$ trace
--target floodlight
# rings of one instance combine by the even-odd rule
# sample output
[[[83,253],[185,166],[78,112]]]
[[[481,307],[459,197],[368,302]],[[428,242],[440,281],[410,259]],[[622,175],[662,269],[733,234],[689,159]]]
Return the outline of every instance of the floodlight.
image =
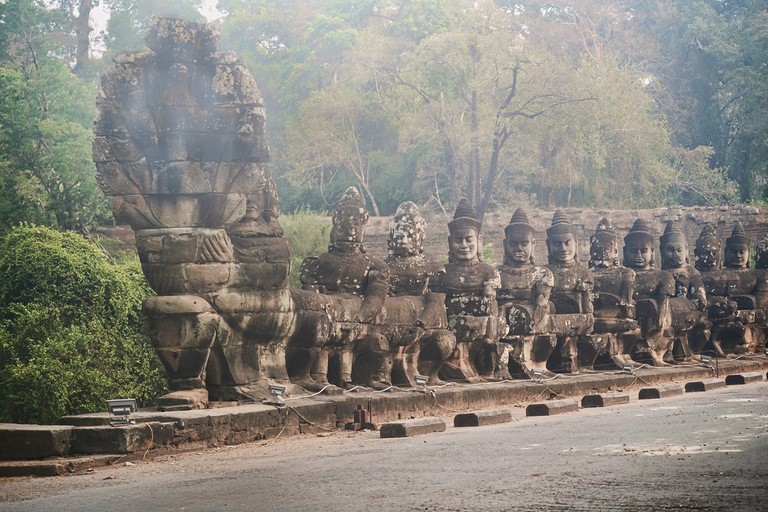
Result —
[[[136,400],[132,398],[127,399],[114,399],[106,400],[107,409],[110,415],[110,426],[118,426],[131,425],[136,423],[135,419],[130,419],[130,414],[137,411],[137,407]]]
[[[628,363],[624,363],[623,366],[623,371],[629,373],[634,374],[634,369],[633,365]]]
[[[416,374],[414,377],[415,380],[417,385],[423,387],[421,388],[426,388],[426,385],[429,379],[429,377],[427,376]]]
[[[701,366],[712,369],[711,360],[711,356],[703,355],[701,355],[701,360],[700,362]]]
[[[285,401],[282,395],[285,393],[286,387],[281,385],[273,384],[268,385],[268,390],[272,396],[263,400],[263,402],[268,405],[274,405],[280,407],[285,405]]]

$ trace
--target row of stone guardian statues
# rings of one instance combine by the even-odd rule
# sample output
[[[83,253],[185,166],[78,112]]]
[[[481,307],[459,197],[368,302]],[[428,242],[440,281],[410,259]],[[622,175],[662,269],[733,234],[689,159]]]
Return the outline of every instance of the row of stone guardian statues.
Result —
[[[544,372],[574,372],[606,361],[619,366],[645,361],[659,366],[688,360],[707,350],[719,355],[749,353],[764,345],[766,281],[763,270],[748,269],[750,242],[738,225],[725,243],[725,257],[713,230],[705,229],[697,244],[695,268],[688,263],[686,241],[675,224],[668,225],[661,239],[661,268],[656,268],[652,229],[639,220],[624,240],[623,267],[618,256],[619,243],[609,221],[602,221],[593,235],[590,265],[578,263],[573,226],[562,212],[556,213],[546,234],[550,262],[543,267],[533,263],[534,231],[523,210],[516,211],[505,230],[504,263],[496,269],[482,261],[481,223],[468,203],[459,204],[450,228],[448,264],[427,261],[422,252],[426,223],[412,202],[401,204],[391,222],[387,261],[366,254],[363,242],[368,214],[356,189],[347,190],[334,213],[329,251],[303,262],[300,289],[288,286],[294,252],[279,222],[279,198],[269,167],[265,108],[254,78],[237,54],[218,50],[218,27],[169,18],[152,18],[144,50],[121,54],[100,77],[94,125],[93,157],[101,190],[111,197],[115,221],[131,225],[145,278],[156,293],[143,302],[149,338],[167,372],[170,392],[157,400],[163,409],[204,407],[209,400],[254,400],[270,397],[270,387],[281,386],[296,397],[307,394],[299,388],[331,391],[361,385],[382,390],[392,384],[415,385],[424,376],[432,386],[446,379],[474,382]],[[765,268],[764,243],[757,254],[757,267]]]
[[[423,256],[426,223],[413,202],[402,203],[390,221],[387,260],[367,255],[363,241],[368,214],[356,188],[348,188],[334,213],[329,252],[306,259],[300,270],[303,290],[361,297],[352,317],[358,326],[339,338],[308,346],[295,345],[288,353],[293,382],[313,391],[331,386],[348,387],[362,385],[382,390],[394,384],[414,385],[416,375],[425,375],[432,386],[448,379],[469,382],[499,380],[558,372],[569,372],[650,364],[658,366],[691,362],[703,353],[718,357],[752,353],[765,348],[765,309],[768,302],[768,281],[763,268],[750,268],[751,241],[737,220],[723,248],[711,224],[706,225],[696,243],[694,264],[690,263],[687,241],[677,222],[669,221],[659,240],[660,255],[655,252],[656,241],[650,225],[638,218],[624,239],[623,261],[619,256],[619,239],[609,219],[602,218],[590,240],[590,258],[587,265],[578,261],[576,231],[564,211],[557,210],[547,231],[548,265],[537,265],[534,259],[535,231],[523,209],[517,209],[504,230],[504,262],[496,268],[483,262],[481,225],[471,205],[463,199],[449,224],[448,264],[429,261]],[[765,267],[767,243],[758,245],[756,266]]]

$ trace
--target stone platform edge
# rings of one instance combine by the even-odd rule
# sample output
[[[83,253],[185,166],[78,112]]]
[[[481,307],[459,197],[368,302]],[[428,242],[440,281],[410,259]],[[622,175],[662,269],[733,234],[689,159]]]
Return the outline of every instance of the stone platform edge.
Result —
[[[285,407],[252,403],[198,410],[167,412],[142,410],[130,416],[137,424],[112,428],[107,412],[63,417],[57,425],[0,424],[0,477],[32,475],[45,476],[73,473],[84,464],[96,466],[140,459],[171,453],[247,443],[281,436],[331,431],[353,421],[354,410],[361,407],[369,411],[372,424],[381,425],[387,422],[432,416],[444,417],[467,411],[504,406],[519,406],[538,401],[566,398],[577,398],[589,394],[614,392],[715,377],[714,370],[692,364],[636,370],[634,374],[617,371],[565,374],[540,381],[521,380],[475,384],[454,384],[422,390],[404,388],[380,393],[348,393],[334,396],[288,397]],[[754,357],[749,359],[720,361],[717,377],[747,372],[767,371],[768,358]]]

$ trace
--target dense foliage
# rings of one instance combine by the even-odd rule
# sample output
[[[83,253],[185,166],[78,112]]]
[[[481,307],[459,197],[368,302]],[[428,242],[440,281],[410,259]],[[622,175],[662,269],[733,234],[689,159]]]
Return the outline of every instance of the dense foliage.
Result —
[[[0,390],[0,421],[50,423],[64,415],[104,410],[104,399],[135,396],[142,405],[150,405],[165,388],[165,375],[144,331],[141,303],[151,292],[136,261],[114,265],[95,244],[72,232],[60,232],[49,228],[25,226],[11,229],[0,242],[0,272],[4,277],[0,285]]]
[[[272,163],[285,209],[329,210],[347,186],[357,185],[374,214],[389,214],[406,198],[439,210],[450,210],[461,197],[468,197],[483,211],[503,205],[624,207],[708,204],[736,201],[763,201],[768,177],[768,7],[760,0],[551,0],[547,1],[465,0],[362,0],[218,0],[223,48],[236,50],[257,78],[267,106]],[[126,0],[47,2],[39,0],[11,0],[0,4],[0,209],[2,229],[25,220],[79,231],[108,219],[106,203],[96,188],[88,150],[97,72],[118,52],[140,48],[151,15],[171,15],[199,21],[210,2]],[[102,8],[101,32],[89,35],[88,14]]]

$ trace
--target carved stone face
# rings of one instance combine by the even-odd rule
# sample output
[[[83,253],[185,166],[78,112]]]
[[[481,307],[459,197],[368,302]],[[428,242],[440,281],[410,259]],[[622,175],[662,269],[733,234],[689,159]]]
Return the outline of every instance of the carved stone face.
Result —
[[[575,236],[571,233],[556,233],[550,235],[547,240],[547,245],[551,262],[555,264],[565,264],[575,261],[577,246]]]
[[[606,262],[610,264],[618,259],[618,244],[614,241],[602,241],[595,238],[592,242],[590,248],[590,259],[594,262]]]
[[[477,258],[478,254],[478,235],[476,230],[471,228],[463,228],[461,229],[456,229],[449,235],[449,251],[452,257],[453,261],[460,262],[468,262]]]
[[[624,265],[630,268],[642,270],[646,269],[650,266],[653,256],[653,252],[652,242],[636,239],[634,240],[625,241],[625,258]]]
[[[724,260],[725,258],[725,266],[729,268],[739,269],[748,268],[749,258],[749,248],[747,244],[737,244],[735,243],[726,245]]]
[[[335,214],[333,218],[333,224],[330,235],[330,239],[331,243],[348,242],[362,243],[364,236],[366,223],[357,216],[349,215],[337,215]]]
[[[504,243],[505,259],[504,261],[506,265],[520,266],[530,263],[535,245],[535,240],[532,233],[518,230],[511,233],[505,238]]]
[[[390,235],[389,244],[392,254],[396,256],[404,257],[417,255],[420,251],[421,245],[418,235],[406,226],[398,226],[398,229],[393,230]]]
[[[720,252],[717,246],[710,244],[699,244],[695,251],[695,267],[701,271],[711,271],[716,269],[720,258]]]
[[[687,243],[683,240],[671,240],[661,245],[662,268],[667,269],[680,268],[685,264],[688,252]]]

